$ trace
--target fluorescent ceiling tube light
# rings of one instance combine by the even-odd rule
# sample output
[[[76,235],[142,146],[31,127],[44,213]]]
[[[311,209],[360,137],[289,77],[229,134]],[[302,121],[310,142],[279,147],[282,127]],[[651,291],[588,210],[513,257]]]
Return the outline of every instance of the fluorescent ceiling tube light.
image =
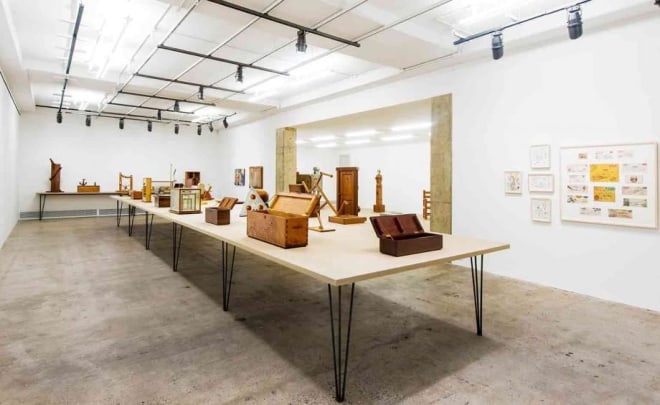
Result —
[[[387,142],[390,141],[395,141],[409,139],[414,138],[414,135],[410,134],[405,134],[403,135],[398,135],[381,137],[380,139]]]
[[[318,144],[314,145],[319,148],[332,148],[337,146],[338,145],[334,142],[330,142],[332,143],[326,143]]]
[[[365,130],[348,132],[344,135],[348,138],[371,136],[380,133],[374,129],[367,129],[369,130]]]
[[[313,142],[319,142],[328,141],[336,139],[337,138],[333,135],[330,135],[326,136],[319,136],[311,138],[309,139]]]
[[[345,142],[346,145],[353,145],[366,144],[371,142],[371,140],[369,139],[357,139],[355,140],[350,140]]]
[[[397,126],[390,128],[392,132],[409,131],[422,129],[426,129],[431,127],[431,123],[429,122],[422,122],[418,123],[399,126]]]

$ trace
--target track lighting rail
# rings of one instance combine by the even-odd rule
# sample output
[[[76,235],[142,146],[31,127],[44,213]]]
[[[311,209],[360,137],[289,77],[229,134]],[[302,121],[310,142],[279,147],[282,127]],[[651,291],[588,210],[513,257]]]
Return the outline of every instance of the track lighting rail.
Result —
[[[165,81],[170,83],[174,83],[188,85],[196,87],[201,87],[213,89],[223,91],[241,94],[244,94],[244,91],[225,88],[211,85],[207,85],[175,79],[172,79],[156,76],[139,73],[135,73],[134,76],[144,78],[156,80]]]

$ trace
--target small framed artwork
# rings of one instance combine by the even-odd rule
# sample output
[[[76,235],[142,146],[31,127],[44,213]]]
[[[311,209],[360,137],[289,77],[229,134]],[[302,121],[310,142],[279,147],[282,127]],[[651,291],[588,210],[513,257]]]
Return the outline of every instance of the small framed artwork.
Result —
[[[530,148],[530,167],[533,169],[550,169],[551,163],[550,145],[532,145]]]
[[[533,198],[530,200],[531,216],[532,221],[551,223],[551,214],[552,208],[551,199],[547,198]]]
[[[554,192],[554,174],[528,174],[528,188],[529,192],[539,192],[550,193]]]
[[[249,187],[256,188],[254,189],[259,189],[263,188],[263,166],[254,166],[249,168]]]
[[[234,185],[239,186],[244,186],[245,184],[245,170],[243,167],[242,169],[238,168],[239,169],[235,169],[234,180]]]
[[[506,194],[522,194],[522,173],[519,171],[504,171],[504,185]]]

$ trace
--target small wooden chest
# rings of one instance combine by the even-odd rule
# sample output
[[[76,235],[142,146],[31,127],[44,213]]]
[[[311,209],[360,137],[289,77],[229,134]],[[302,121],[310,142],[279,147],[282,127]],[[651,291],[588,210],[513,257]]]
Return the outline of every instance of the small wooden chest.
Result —
[[[319,196],[305,193],[277,193],[273,199],[269,211],[256,211],[252,210],[247,212],[247,236],[254,238],[285,248],[302,247],[308,245],[308,218],[319,201]]]
[[[230,224],[230,212],[238,200],[237,198],[229,197],[224,197],[219,203],[218,207],[210,207],[206,208],[205,213],[205,222],[210,223],[216,225],[226,225]]]
[[[86,192],[100,192],[100,186],[98,185],[83,185],[85,186],[78,185],[77,188],[77,192],[81,193]]]
[[[132,200],[133,199],[138,200],[142,200],[143,193],[139,190],[133,190],[130,195]]]
[[[375,231],[380,240],[380,252],[386,254],[394,256],[401,256],[442,249],[443,245],[443,238],[441,234],[429,233],[424,231],[422,226],[415,214],[404,214],[400,215],[388,215],[369,217]]]
[[[170,195],[168,194],[153,194],[152,196],[155,208],[156,207],[162,208],[165,207],[170,207]]]

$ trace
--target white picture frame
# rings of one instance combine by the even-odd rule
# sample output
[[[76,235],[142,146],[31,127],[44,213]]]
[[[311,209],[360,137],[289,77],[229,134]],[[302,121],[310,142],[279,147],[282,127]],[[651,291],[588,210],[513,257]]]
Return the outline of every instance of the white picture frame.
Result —
[[[564,221],[658,229],[658,187],[657,142],[642,143],[560,147],[560,219]]]
[[[504,184],[505,194],[522,194],[522,172],[518,171],[504,171]]]
[[[530,210],[531,220],[537,222],[551,223],[552,219],[552,200],[549,198],[530,198]]]
[[[532,145],[530,148],[530,167],[533,169],[550,169],[551,165],[551,150],[550,145]]]
[[[554,193],[554,175],[549,173],[530,173],[528,176],[528,189],[530,193]]]

